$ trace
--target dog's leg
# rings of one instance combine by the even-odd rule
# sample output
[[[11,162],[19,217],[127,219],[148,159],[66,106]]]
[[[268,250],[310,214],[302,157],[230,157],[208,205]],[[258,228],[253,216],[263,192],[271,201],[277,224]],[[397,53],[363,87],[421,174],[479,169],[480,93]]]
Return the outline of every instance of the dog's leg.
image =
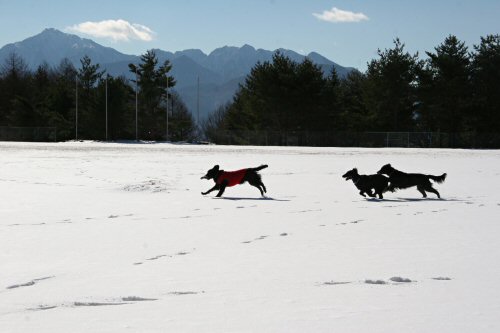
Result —
[[[267,193],[267,190],[265,186],[261,181],[260,184],[260,185],[263,189],[264,193]]]
[[[258,188],[262,196],[264,196],[265,188],[265,187],[259,179],[255,178],[251,178],[247,180],[250,185],[255,187]]]
[[[207,191],[205,192],[201,192],[202,195],[205,195],[210,193],[211,192],[219,189],[219,185],[217,183],[216,185]]]
[[[365,196],[364,191],[360,191],[359,194],[364,197],[366,197],[366,194]]]
[[[218,194],[217,193],[216,197],[221,197],[224,192],[226,187],[227,187],[228,182],[226,180],[224,181],[220,184],[220,188]]]
[[[417,189],[423,196],[425,199],[427,196],[425,190],[422,186],[418,185],[417,188]]]
[[[436,194],[439,199],[440,197],[440,195],[438,191],[431,186],[433,185],[428,185],[430,186],[426,186],[425,189],[426,191]]]
[[[376,191],[372,191],[372,189],[370,189],[369,192],[366,192],[369,196],[373,198],[374,197],[376,197]]]
[[[249,183],[250,185],[256,187],[258,189],[259,189],[260,192],[262,196],[264,196],[264,192],[262,188],[261,189],[260,184],[250,183]]]

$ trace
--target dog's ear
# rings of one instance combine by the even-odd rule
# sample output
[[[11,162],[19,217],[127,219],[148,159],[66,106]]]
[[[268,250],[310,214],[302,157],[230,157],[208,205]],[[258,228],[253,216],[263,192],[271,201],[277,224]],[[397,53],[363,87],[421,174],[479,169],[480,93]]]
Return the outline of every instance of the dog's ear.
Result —
[[[353,171],[358,172],[357,168],[353,168]]]
[[[219,165],[215,165],[213,168],[213,170],[214,170],[218,171],[219,169]]]
[[[387,164],[386,166],[388,167],[392,167],[391,164]]]

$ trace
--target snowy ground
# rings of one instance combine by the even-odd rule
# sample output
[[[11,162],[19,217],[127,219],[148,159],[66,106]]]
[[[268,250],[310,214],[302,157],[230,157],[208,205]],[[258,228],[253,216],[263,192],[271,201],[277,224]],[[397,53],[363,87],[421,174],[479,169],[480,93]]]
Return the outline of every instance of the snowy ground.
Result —
[[[500,151],[266,147],[232,147],[153,144],[56,143],[52,144],[0,143],[0,332],[420,332],[500,332]],[[387,194],[385,200],[363,199],[351,183],[343,180],[340,175],[355,166],[363,174],[374,173],[386,162],[401,170],[449,175],[445,183],[436,186],[444,199],[422,199],[416,188]],[[247,185],[228,188],[223,199],[200,195],[214,184],[199,178],[216,163],[228,171],[264,163],[270,167],[261,171],[269,196],[262,199],[256,189]]]

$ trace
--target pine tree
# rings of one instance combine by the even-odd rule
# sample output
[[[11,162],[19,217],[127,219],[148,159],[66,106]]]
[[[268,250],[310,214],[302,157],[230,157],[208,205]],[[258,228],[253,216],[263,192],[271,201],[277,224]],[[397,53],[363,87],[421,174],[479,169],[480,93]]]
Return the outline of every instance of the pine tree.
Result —
[[[485,37],[481,37],[481,44],[473,46],[476,52],[473,59],[473,73],[472,77],[473,83],[475,111],[474,109],[475,121],[475,129],[480,132],[487,132],[500,133],[500,96],[499,92],[500,82],[500,35],[489,35]]]
[[[98,64],[92,64],[91,60],[88,56],[84,56],[80,61],[81,63],[81,67],[78,71],[78,84],[81,89],[79,91],[79,133],[82,138],[93,139],[103,139],[103,124],[102,120],[103,110],[97,110],[97,84],[101,81],[105,71],[99,71],[100,65]]]
[[[139,65],[129,64],[129,70],[137,76],[137,84],[139,88],[139,111],[140,109],[139,121],[141,137],[150,140],[158,140],[165,138],[166,128],[166,109],[167,89],[170,90],[175,86],[176,82],[174,78],[168,75],[172,67],[168,59],[160,66],[158,66],[158,60],[154,50],[149,50],[141,56],[141,61]],[[169,93],[168,98],[172,98]]]
[[[425,52],[429,56],[425,70],[426,74],[422,75],[420,84],[421,88],[421,110],[423,121],[430,130],[439,130],[444,132],[455,133],[468,130],[468,120],[472,94],[470,82],[471,69],[470,66],[470,56],[467,48],[464,42],[459,41],[455,36],[449,35],[444,42],[435,48],[435,53]]]
[[[397,38],[394,42],[394,49],[378,50],[379,59],[374,59],[368,64],[367,75],[367,107],[375,116],[374,120],[378,129],[382,131],[411,131],[414,127],[414,112],[417,99],[416,92],[419,71],[422,66],[422,62],[418,58],[418,53],[412,55],[405,51],[405,45]]]

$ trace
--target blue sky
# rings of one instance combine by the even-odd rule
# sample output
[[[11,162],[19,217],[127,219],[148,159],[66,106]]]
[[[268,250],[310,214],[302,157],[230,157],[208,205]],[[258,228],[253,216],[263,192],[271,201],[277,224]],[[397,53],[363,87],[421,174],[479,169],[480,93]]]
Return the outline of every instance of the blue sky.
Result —
[[[454,34],[471,48],[473,44],[478,44],[481,36],[500,33],[500,0],[423,0],[419,1],[391,0],[338,0],[180,0],[108,1],[104,0],[64,1],[0,0],[0,46],[25,39],[50,27],[91,39],[99,43],[129,54],[143,54],[147,49],[158,48],[168,51],[198,48],[207,53],[224,45],[237,46],[249,44],[257,48],[271,49],[286,48],[304,54],[315,51],[340,64],[365,70],[367,62],[376,57],[377,48],[390,48],[395,37],[399,37],[411,52],[431,51],[450,34]]]

